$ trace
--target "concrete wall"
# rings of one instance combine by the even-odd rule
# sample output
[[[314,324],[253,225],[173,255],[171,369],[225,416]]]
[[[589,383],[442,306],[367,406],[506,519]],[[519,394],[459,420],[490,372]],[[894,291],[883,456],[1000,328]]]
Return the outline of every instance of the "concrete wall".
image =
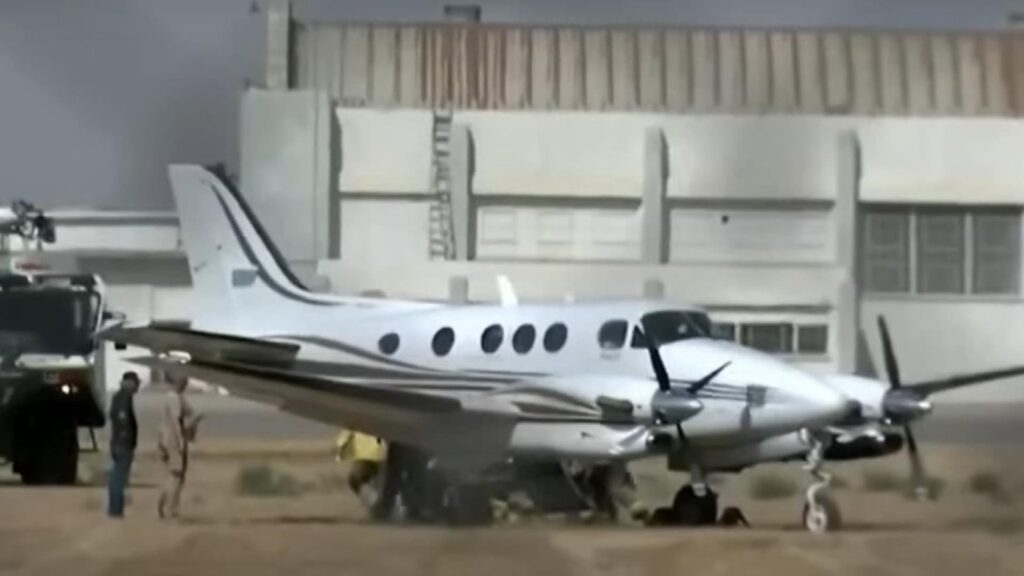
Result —
[[[335,146],[333,141],[337,126],[333,109],[324,95],[311,92],[279,92],[252,90],[245,93],[241,105],[241,186],[249,203],[257,213],[274,215],[264,219],[265,228],[275,239],[284,257],[303,263],[311,263],[328,256],[331,231],[332,198],[337,176]]]
[[[1024,205],[1024,175],[1016,156],[1024,146],[1024,124],[1011,120],[934,118],[685,116],[662,114],[455,111],[454,123],[469,132],[470,219],[463,223],[475,245],[469,262],[430,261],[427,256],[431,119],[429,113],[339,108],[341,144],[337,154],[340,259],[319,260],[318,270],[338,292],[382,291],[390,296],[446,299],[453,279],[466,278],[470,300],[496,300],[495,274],[509,274],[523,299],[641,297],[653,286],[668,300],[703,305],[724,321],[826,323],[829,327],[828,354],[793,359],[816,371],[852,370],[857,364],[858,323],[875,347],[874,315],[884,311],[895,331],[913,334],[900,339],[900,356],[909,379],[946,373],[1019,363],[1021,353],[1012,343],[1024,340],[1024,303],[1019,296],[1002,300],[889,298],[868,294],[861,300],[856,283],[858,202],[996,204]],[[1004,397],[1010,383],[947,396],[950,401]],[[979,345],[986,337],[973,335],[999,319],[1000,344]],[[977,348],[957,345],[963,338]]]

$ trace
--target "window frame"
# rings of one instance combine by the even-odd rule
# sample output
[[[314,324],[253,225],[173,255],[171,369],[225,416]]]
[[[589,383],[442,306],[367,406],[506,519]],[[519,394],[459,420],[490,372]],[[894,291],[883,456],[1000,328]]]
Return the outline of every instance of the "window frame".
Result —
[[[829,324],[825,323],[803,323],[801,324],[794,324],[793,353],[803,356],[824,356],[828,355],[829,345]],[[811,330],[821,330],[823,334],[822,346],[820,350],[805,350],[801,339],[802,335]]]
[[[502,325],[497,323],[488,325],[481,333],[480,338],[480,350],[486,354],[491,355],[497,352],[502,346],[504,342],[504,329]],[[487,346],[488,336],[495,334],[496,341],[491,349]]]
[[[512,336],[512,347],[515,352],[520,355],[525,355],[532,351],[536,343],[537,335],[536,327],[530,323],[524,323],[517,327]],[[529,342],[520,350],[519,340],[522,334],[529,334]]]
[[[435,356],[440,357],[445,357],[450,353],[454,346],[456,338],[456,335],[453,329],[449,326],[445,326],[436,330],[431,340],[431,349]],[[451,334],[451,337],[446,347],[439,351],[438,339],[440,338],[442,334]]]
[[[865,203],[860,205],[861,214],[859,218],[858,231],[861,236],[858,246],[858,281],[865,293],[886,297],[910,297],[930,299],[969,299],[1018,300],[1024,297],[1024,207],[1014,205],[996,204],[988,205],[908,204]],[[922,215],[943,212],[955,214],[960,220],[960,228],[962,232],[960,278],[961,290],[957,292],[943,291],[922,291],[919,277],[921,273],[919,220]],[[902,212],[906,222],[907,252],[904,265],[908,280],[905,288],[898,290],[877,289],[869,284],[870,257],[867,250],[868,240],[867,220],[871,215],[889,212]],[[1017,243],[1006,252],[1005,264],[1013,268],[1006,272],[1011,280],[1008,291],[979,290],[977,272],[980,262],[978,244],[978,218],[988,216],[1004,216],[1018,224],[1013,228]]]
[[[547,353],[555,354],[561,351],[567,343],[569,334],[568,328],[566,324],[562,322],[556,322],[549,325],[545,330],[542,339],[542,346]],[[549,337],[553,330],[557,329],[560,328],[562,336],[557,346],[549,346]]]
[[[401,344],[401,337],[395,332],[388,332],[380,337],[378,340],[378,351],[387,356],[392,356],[397,352]],[[389,341],[394,340],[394,347],[385,347],[385,340]]]
[[[609,352],[621,350],[625,345],[629,337],[629,328],[631,324],[628,320],[620,318],[608,319],[600,325],[597,335],[597,340],[600,350]],[[613,342],[611,346],[605,346],[605,341],[604,336],[606,329],[611,330],[613,325],[617,330],[620,325],[622,327],[621,338],[618,338],[617,342]]]

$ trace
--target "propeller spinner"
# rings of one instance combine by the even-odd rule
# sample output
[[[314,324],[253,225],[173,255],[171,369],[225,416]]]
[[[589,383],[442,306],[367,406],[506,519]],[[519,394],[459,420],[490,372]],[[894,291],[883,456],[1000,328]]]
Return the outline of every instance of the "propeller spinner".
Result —
[[[675,426],[680,443],[685,445],[686,437],[681,423],[703,410],[703,404],[695,395],[706,386],[730,364],[727,362],[684,389],[674,389],[671,385],[671,381],[657,345],[652,339],[641,333],[644,342],[648,351],[651,363],[658,385],[658,390],[651,400],[651,406],[655,421],[659,424],[671,424]]]

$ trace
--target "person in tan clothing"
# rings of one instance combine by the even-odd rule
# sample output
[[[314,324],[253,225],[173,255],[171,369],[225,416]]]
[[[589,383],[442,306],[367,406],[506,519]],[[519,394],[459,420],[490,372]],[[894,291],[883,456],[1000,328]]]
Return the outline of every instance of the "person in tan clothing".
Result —
[[[188,468],[188,447],[195,437],[200,417],[196,415],[184,395],[188,382],[187,378],[175,378],[169,381],[171,388],[164,405],[159,434],[159,452],[166,473],[158,503],[158,513],[160,518],[175,518],[179,516],[180,498]]]

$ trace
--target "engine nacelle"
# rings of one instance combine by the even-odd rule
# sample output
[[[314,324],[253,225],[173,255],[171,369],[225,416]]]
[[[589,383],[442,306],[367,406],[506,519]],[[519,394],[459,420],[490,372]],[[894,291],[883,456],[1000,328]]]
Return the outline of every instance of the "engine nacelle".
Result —
[[[841,436],[834,436],[831,442],[824,452],[824,459],[832,461],[839,461],[881,457],[897,452],[902,449],[904,442],[903,435],[896,433],[885,433],[881,434],[864,434],[856,436],[848,440],[843,440]]]

